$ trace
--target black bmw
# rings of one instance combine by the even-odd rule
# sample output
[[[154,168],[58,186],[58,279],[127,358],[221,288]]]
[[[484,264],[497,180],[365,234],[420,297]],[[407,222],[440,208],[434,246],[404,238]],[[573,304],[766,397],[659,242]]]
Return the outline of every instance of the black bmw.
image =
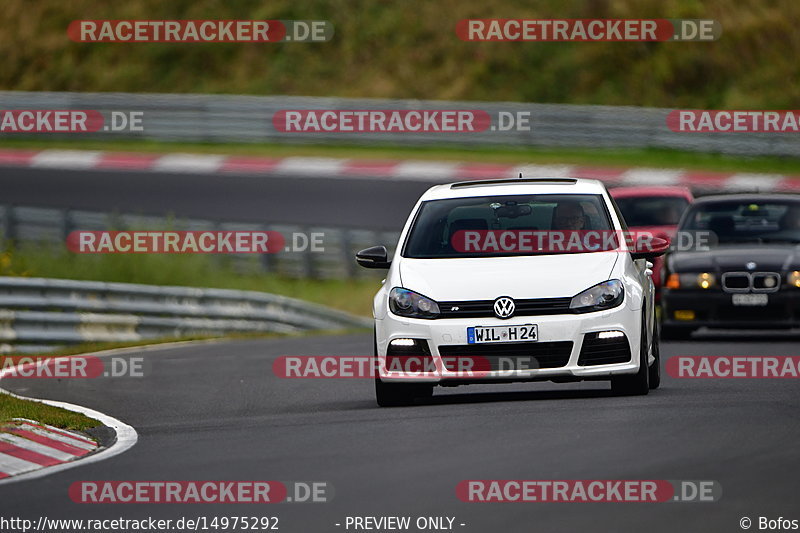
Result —
[[[682,217],[676,237],[664,263],[662,303],[662,338],[686,338],[696,329],[702,327],[748,329],[800,327],[800,195],[736,194],[732,195],[705,197],[697,200]]]

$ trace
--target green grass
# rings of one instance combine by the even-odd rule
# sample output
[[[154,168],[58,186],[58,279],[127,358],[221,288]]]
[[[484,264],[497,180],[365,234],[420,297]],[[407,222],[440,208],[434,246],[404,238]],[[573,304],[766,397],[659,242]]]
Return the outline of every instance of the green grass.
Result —
[[[508,101],[704,108],[795,108],[800,98],[797,21],[800,17],[800,4],[795,0],[539,0],[533,3],[519,0],[459,0],[384,2],[372,0],[239,0],[231,3],[220,0],[131,0],[123,3],[98,0],[4,0],[0,16],[1,89],[24,90],[108,91],[196,93],[275,94],[492,101]],[[463,18],[550,18],[689,18],[718,20],[724,30],[716,42],[593,42],[589,43],[497,42],[463,42],[455,34],[455,25]],[[330,21],[336,30],[332,41],[324,43],[206,43],[74,43],[67,38],[66,29],[71,20],[84,19],[313,19]]]
[[[7,422],[14,418],[25,418],[49,425],[64,429],[75,430],[82,430],[103,425],[100,422],[82,414],[30,400],[20,399],[4,393],[0,393],[0,423]]]
[[[49,246],[24,244],[18,248],[6,250],[0,254],[0,275],[58,278],[99,281],[252,290],[274,293],[321,304],[362,316],[371,316],[372,298],[380,286],[377,278],[358,280],[324,280],[291,278],[262,273],[255,257],[243,264],[234,264],[231,257],[195,254],[76,254]]]
[[[165,153],[177,152],[272,157],[288,157],[295,156],[378,159],[413,159],[508,164],[564,164],[609,167],[640,167],[681,168],[725,172],[800,173],[800,159],[774,156],[744,157],[663,149],[570,149],[519,147],[442,147],[369,146],[341,144],[298,145],[288,144],[226,144],[140,141],[68,140],[24,139],[6,139],[0,140],[0,148],[25,149],[71,149]]]

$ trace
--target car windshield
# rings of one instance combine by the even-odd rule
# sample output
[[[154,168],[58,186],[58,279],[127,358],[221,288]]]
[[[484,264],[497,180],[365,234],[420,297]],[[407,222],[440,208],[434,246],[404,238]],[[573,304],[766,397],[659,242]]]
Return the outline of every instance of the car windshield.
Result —
[[[747,242],[764,243],[777,242],[800,243],[800,202],[760,201],[729,201],[697,205],[685,220],[681,230],[692,231],[709,231],[713,233],[720,244]]]
[[[629,227],[635,227],[677,225],[684,211],[689,204],[688,199],[681,197],[674,197],[655,196],[651,197],[628,197],[615,199],[626,222]]]
[[[403,257],[416,258],[445,258],[526,255],[541,254],[541,251],[466,251],[454,245],[454,236],[462,230],[577,231],[605,231],[613,229],[608,211],[601,195],[550,195],[538,194],[471,197],[426,201],[422,204],[410,230],[403,252]],[[556,253],[550,249],[547,254]]]

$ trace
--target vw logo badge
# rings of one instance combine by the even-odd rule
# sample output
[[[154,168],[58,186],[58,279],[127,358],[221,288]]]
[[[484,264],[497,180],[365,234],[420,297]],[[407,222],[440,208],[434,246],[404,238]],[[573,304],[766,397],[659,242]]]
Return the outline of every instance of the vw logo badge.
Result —
[[[514,313],[515,309],[515,304],[513,300],[509,297],[500,297],[495,300],[493,307],[494,312],[497,317],[501,319],[506,319],[512,317]]]
[[[745,265],[748,270],[754,270],[757,266],[758,265],[754,262],[749,262]]]

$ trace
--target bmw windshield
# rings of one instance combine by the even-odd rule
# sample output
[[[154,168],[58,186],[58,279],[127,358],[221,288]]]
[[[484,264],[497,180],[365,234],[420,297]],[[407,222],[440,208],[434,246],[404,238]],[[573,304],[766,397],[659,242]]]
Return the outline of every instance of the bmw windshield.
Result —
[[[800,243],[800,202],[782,201],[728,201],[697,205],[687,216],[681,229],[687,231],[708,231],[712,233],[719,244],[752,243]]]

